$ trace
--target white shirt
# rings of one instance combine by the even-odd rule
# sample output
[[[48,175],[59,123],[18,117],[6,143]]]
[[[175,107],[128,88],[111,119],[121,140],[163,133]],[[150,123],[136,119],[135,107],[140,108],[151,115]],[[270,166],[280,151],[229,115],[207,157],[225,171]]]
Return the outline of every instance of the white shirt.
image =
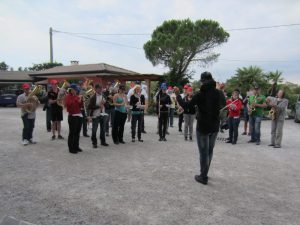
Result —
[[[99,106],[101,102],[103,99],[103,98],[102,94],[96,94],[96,105],[97,105]],[[93,111],[93,116],[94,118],[100,116],[101,112],[102,114],[102,109],[100,108],[96,109]]]

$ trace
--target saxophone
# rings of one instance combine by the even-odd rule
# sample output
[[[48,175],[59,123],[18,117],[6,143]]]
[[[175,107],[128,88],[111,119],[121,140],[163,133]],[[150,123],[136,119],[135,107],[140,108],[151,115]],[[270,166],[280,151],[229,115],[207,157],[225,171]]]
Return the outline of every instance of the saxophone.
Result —
[[[252,115],[252,114],[256,109],[257,108],[253,105],[257,103],[257,94],[254,98],[253,102],[252,103],[248,108],[248,114],[251,115]]]
[[[31,113],[35,111],[39,104],[39,101],[37,96],[36,95],[40,93],[42,89],[42,86],[40,85],[36,85],[33,90],[29,93],[26,103],[31,103],[32,105],[26,108],[28,109],[24,110],[28,113]]]

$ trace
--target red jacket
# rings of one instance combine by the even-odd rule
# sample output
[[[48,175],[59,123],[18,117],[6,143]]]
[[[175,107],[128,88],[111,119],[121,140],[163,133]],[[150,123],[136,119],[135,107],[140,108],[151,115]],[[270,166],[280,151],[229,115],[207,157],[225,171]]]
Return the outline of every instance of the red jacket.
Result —
[[[234,109],[232,109],[229,105],[235,100],[229,99],[226,101],[226,105],[228,105],[227,109],[229,110],[229,114],[228,117],[240,117],[240,111],[242,107],[242,103],[240,99],[236,101],[233,104],[237,107]]]
[[[65,99],[65,105],[67,109],[67,111],[69,114],[70,115],[77,114],[81,113],[81,109],[83,106],[83,104],[81,100],[80,102],[80,97],[76,95],[68,94]]]

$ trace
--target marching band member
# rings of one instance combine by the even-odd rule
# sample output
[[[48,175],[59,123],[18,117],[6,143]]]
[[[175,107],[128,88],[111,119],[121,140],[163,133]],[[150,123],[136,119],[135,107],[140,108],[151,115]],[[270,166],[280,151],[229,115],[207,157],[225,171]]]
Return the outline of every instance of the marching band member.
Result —
[[[225,100],[224,95],[220,91],[216,89],[216,83],[209,72],[205,72],[201,74],[201,80],[200,80],[202,84],[199,92],[193,96],[192,100],[185,104],[179,95],[179,91],[178,88],[175,92],[177,97],[177,101],[182,105],[197,105],[198,115],[196,132],[197,136],[197,142],[199,151],[200,159],[200,175],[196,175],[195,178],[196,181],[205,185],[208,183],[208,174],[212,159],[213,155],[213,151],[215,143],[219,129],[220,119],[219,114]]]
[[[141,116],[142,117],[141,122],[141,132],[146,134],[147,132],[145,130],[145,121],[144,116],[146,112],[147,114],[148,101],[147,86],[145,84],[141,84],[141,94],[144,95],[145,99],[145,108],[141,110],[143,111],[143,112]]]
[[[130,98],[130,104],[132,107],[131,114],[132,112],[131,124],[132,138],[132,142],[135,142],[136,129],[136,125],[138,126],[137,131],[138,142],[143,142],[142,138],[141,140],[142,123],[142,119],[143,109],[145,106],[145,97],[142,93],[141,95],[141,87],[138,85],[136,85],[133,93]]]
[[[244,133],[243,131],[242,135],[246,135],[248,134],[250,136],[251,131],[250,126],[249,124],[249,130],[248,128],[249,118],[248,107],[247,107],[249,99],[249,96],[252,96],[253,94],[252,90],[250,90],[246,93],[246,97],[243,99],[242,103],[243,101],[243,109],[244,125]],[[247,132],[248,129],[248,133]]]
[[[105,112],[106,112],[108,116],[107,117],[106,124],[105,129],[106,127],[106,136],[109,136],[109,129],[110,125],[112,127],[113,122],[114,110],[113,97],[115,93],[114,91],[114,87],[112,85],[111,87],[111,82],[108,82],[106,88],[106,89],[103,93],[104,96],[106,100],[105,107]]]
[[[168,95],[169,95],[171,100],[171,104],[169,110],[169,123],[170,127],[173,127],[174,115],[176,104],[176,96],[173,91],[173,87],[171,86],[169,86],[168,89]]]
[[[33,144],[37,143],[33,140],[33,131],[35,123],[36,113],[36,109],[34,109],[30,112],[25,111],[30,107],[32,107],[32,103],[28,103],[27,101],[30,91],[30,86],[28,83],[24,83],[22,86],[24,93],[19,95],[16,102],[17,106],[17,107],[21,108],[21,116],[23,123],[22,142],[23,145],[25,146],[29,144]]]
[[[229,135],[229,139],[225,142],[227,143],[237,144],[238,134],[238,129],[240,121],[240,112],[242,107],[242,103],[240,99],[239,98],[239,92],[237,91],[233,91],[232,96],[231,98],[227,100],[226,105],[228,109],[229,112],[228,117]]]
[[[286,109],[288,105],[288,101],[285,97],[285,93],[283,90],[279,90],[277,94],[277,98],[275,102],[271,103],[270,105],[272,108],[274,114],[272,119],[271,128],[271,144],[268,146],[272,146],[275,148],[281,148],[282,137],[283,133],[283,127],[285,119],[286,113]]]
[[[195,105],[193,105],[187,104],[192,100],[193,94],[193,88],[191,87],[189,87],[186,92],[186,96],[183,98],[183,102],[185,103],[183,106],[184,110],[183,114],[185,126],[184,127],[184,137],[186,141],[188,138],[188,133],[189,135],[189,139],[192,140],[193,130],[193,122],[195,118]]]
[[[183,114],[181,114],[179,115],[178,124],[179,132],[182,132],[182,124],[184,121],[184,119]],[[186,92],[189,87],[190,86],[186,84],[185,86],[184,84],[183,92],[180,96],[182,100],[186,95]]]
[[[127,110],[126,108],[128,104],[128,102],[127,98],[125,94],[125,87],[124,85],[120,85],[119,88],[118,93],[114,95],[113,101],[115,106],[115,110],[114,121],[112,132],[112,136],[114,144],[118,144],[120,143],[125,144],[123,137],[124,129],[125,124],[127,116]]]
[[[266,99],[265,96],[260,94],[260,89],[258,86],[254,87],[253,93],[254,95],[249,97],[248,107],[248,111],[250,115],[249,121],[250,119],[251,135],[251,140],[248,141],[248,143],[256,143],[256,145],[260,145],[260,141],[261,131],[260,133],[261,122],[263,115],[263,109],[267,107],[266,103]]]
[[[87,126],[88,128],[88,114],[87,110],[88,108],[89,100],[87,100],[83,102],[83,107],[81,108],[81,112],[83,116],[83,122],[82,126],[83,136],[86,137],[90,137],[87,132],[88,131]],[[88,81],[87,79],[84,83],[81,79],[79,82],[80,88],[80,95],[83,96],[84,96],[86,92],[88,87],[87,88],[86,84]]]
[[[109,146],[106,142],[105,135],[105,130],[106,125],[107,115],[104,115],[105,109],[104,105],[106,101],[105,102],[105,98],[102,93],[102,86],[99,84],[95,84],[95,89],[96,93],[91,97],[88,107],[89,111],[89,115],[92,119],[92,134],[91,138],[92,142],[94,148],[97,148],[97,139],[96,135],[98,127],[98,124],[100,124],[100,135],[101,145],[104,146]]]
[[[83,117],[81,111],[82,106],[83,108],[83,101],[82,97],[78,96],[79,90],[76,84],[71,84],[70,87],[70,91],[66,96],[65,100],[65,104],[68,114],[69,112],[68,119],[69,131],[68,140],[68,144],[69,152],[73,154],[77,154],[78,152],[82,152],[82,150],[79,146],[80,133],[81,131]]]
[[[57,86],[58,83],[57,80],[51,80],[52,90],[51,89],[48,93],[49,104],[50,103],[52,126],[52,140],[53,140],[57,137],[55,136],[56,130],[58,134],[57,138],[60,139],[64,139],[62,135],[61,134],[61,122],[63,119],[63,107],[57,104],[57,100],[59,92],[60,91]]]
[[[167,89],[167,87],[166,83],[162,83],[161,85],[161,89],[157,97],[157,101],[156,99],[157,105],[157,111],[159,122],[159,141],[167,141],[165,137],[166,135],[168,119],[168,107],[170,106],[171,102],[170,96],[166,93]]]

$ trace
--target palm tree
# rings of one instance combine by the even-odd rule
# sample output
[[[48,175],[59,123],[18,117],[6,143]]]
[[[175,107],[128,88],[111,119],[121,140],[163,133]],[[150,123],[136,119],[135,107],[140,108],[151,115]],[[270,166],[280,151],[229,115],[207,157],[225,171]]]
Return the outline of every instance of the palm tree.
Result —
[[[247,91],[255,85],[257,85],[263,89],[265,89],[267,85],[266,77],[263,71],[260,67],[255,66],[252,66],[248,67],[239,68],[236,70],[236,74],[226,82],[227,90],[231,91],[235,89],[239,89],[240,90],[242,94],[246,94]]]
[[[281,76],[282,74],[283,73],[277,70],[274,72],[272,72],[272,71],[267,74],[266,77],[269,83],[272,83],[272,85],[268,92],[269,95],[272,96],[276,96],[277,92],[277,85],[278,83],[282,83],[283,82],[283,78]]]

